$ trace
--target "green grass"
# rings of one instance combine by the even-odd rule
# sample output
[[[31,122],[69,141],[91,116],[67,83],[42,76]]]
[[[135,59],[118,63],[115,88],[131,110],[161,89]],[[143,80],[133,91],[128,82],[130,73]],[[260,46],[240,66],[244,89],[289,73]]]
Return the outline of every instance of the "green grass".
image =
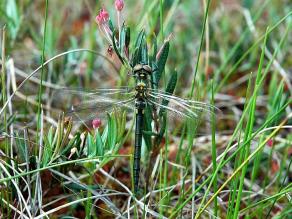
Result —
[[[134,51],[136,38],[141,39],[142,56],[155,61],[157,52],[162,46],[162,53],[157,62],[159,76],[152,76],[159,81],[158,89],[183,97],[208,103],[217,106],[196,122],[159,111],[159,125],[153,121],[149,111],[145,113],[146,122],[142,152],[141,191],[137,194],[133,193],[133,163],[134,121],[132,112],[115,111],[102,117],[102,127],[93,130],[90,123],[85,125],[69,120],[64,113],[76,100],[59,87],[92,89],[109,88],[134,84],[126,66],[122,66],[117,56],[107,54],[108,44],[95,22],[95,17],[102,6],[108,9],[114,26],[117,25],[114,1],[68,1],[7,1],[0,1],[1,52],[0,139],[0,217],[7,218],[18,217],[21,213],[24,218],[41,218],[47,216],[51,218],[112,218],[117,216],[136,218],[288,218],[291,213],[291,169],[292,117],[291,112],[292,98],[291,66],[292,60],[291,31],[292,5],[284,1],[233,1],[229,4],[214,0],[194,1],[170,1],[162,0],[126,1],[122,17],[131,29],[130,51]],[[114,45],[123,57],[123,46]],[[156,125],[158,125],[158,134],[152,136]],[[143,44],[143,28],[147,47]]]

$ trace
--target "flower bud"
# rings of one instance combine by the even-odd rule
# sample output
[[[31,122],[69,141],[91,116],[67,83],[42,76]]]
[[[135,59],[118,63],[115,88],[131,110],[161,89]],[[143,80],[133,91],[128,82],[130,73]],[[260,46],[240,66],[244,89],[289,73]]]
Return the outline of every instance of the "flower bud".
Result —
[[[267,144],[269,147],[273,147],[273,139],[269,139],[267,142]]]
[[[102,119],[97,118],[93,120],[92,123],[93,128],[96,129],[100,127],[102,123],[101,120]]]
[[[124,0],[116,0],[115,3],[115,7],[117,11],[122,11],[122,10],[124,6]]]

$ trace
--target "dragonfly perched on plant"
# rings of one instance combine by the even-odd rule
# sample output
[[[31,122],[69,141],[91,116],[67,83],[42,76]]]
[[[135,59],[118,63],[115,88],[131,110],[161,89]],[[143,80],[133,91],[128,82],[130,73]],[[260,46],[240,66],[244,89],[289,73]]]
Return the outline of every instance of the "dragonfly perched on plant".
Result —
[[[144,138],[147,148],[151,150],[158,147],[162,140],[166,127],[166,114],[188,119],[195,122],[202,112],[211,112],[213,108],[211,105],[197,101],[184,99],[173,95],[174,90],[177,82],[177,73],[175,72],[171,75],[164,92],[158,89],[159,82],[164,70],[169,51],[169,39],[166,40],[159,51],[157,51],[157,45],[154,43],[152,55],[148,53],[148,46],[146,42],[146,36],[143,30],[138,35],[132,53],[130,53],[130,29],[123,24],[117,32],[108,18],[106,11],[102,9],[99,15],[98,20],[101,29],[109,39],[110,47],[129,72],[129,77],[134,79],[134,86],[123,87],[119,88],[99,89],[88,91],[83,90],[67,89],[70,93],[75,95],[81,99],[66,114],[78,120],[83,121],[91,120],[105,112],[110,112],[116,109],[133,110],[135,113],[135,133],[134,156],[133,169],[134,189],[134,193],[137,194],[139,187],[141,150],[142,144],[142,138]]]

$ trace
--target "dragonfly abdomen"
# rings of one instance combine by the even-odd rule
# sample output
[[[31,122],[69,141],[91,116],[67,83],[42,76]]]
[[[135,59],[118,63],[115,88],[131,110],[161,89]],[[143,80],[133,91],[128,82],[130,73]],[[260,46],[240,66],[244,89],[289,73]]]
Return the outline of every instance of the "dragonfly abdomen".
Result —
[[[143,99],[137,99],[136,104],[136,119],[135,136],[135,140],[134,159],[133,173],[134,181],[134,192],[135,194],[138,192],[139,184],[140,167],[141,151],[142,142],[143,128],[143,117],[145,106],[145,100]]]

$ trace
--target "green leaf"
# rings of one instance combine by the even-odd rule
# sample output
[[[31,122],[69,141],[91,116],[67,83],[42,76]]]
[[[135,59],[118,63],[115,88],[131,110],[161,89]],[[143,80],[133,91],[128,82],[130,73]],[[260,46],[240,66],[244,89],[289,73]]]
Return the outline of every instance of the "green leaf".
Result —
[[[10,21],[13,21],[8,23],[8,29],[11,35],[12,40],[15,40],[17,36],[18,31],[20,27],[20,19],[18,10],[17,5],[15,0],[8,0],[6,4],[6,14],[10,19]]]
[[[107,137],[109,132],[108,128],[109,130],[108,123],[107,125],[104,129],[101,137],[102,141],[103,143],[104,141],[104,148],[105,150],[109,150],[108,146]]]
[[[125,110],[122,114],[120,113],[117,115],[118,119],[117,117],[118,121],[117,125],[118,129],[117,127],[118,130],[117,139],[118,143],[122,138],[124,134],[125,130],[126,120],[126,114]]]
[[[125,62],[120,52],[119,51],[119,50],[116,44],[115,35],[117,31],[115,29],[113,32],[112,39],[113,47],[115,51],[115,52],[120,60],[122,64],[125,64]]]
[[[131,28],[127,27],[125,29],[126,34],[125,39],[125,47],[128,48],[129,48],[131,38],[130,36],[131,34],[130,33],[130,29]]]
[[[143,64],[148,64],[148,52],[147,43],[144,41],[142,45],[141,54],[141,60]]]
[[[175,70],[173,74],[172,74],[170,79],[167,85],[166,89],[166,93],[169,93],[167,94],[172,95],[175,89],[177,82],[177,73]],[[167,106],[169,102],[168,100],[164,99],[163,100],[161,104],[164,106]],[[159,117],[163,116],[162,115],[165,111],[164,107],[163,109],[162,107],[159,112]]]
[[[96,152],[97,149],[95,144],[94,139],[91,134],[88,134],[87,139],[87,155],[89,158],[92,157],[96,156],[97,153]]]
[[[252,0],[243,0],[243,4],[244,8],[252,9],[251,8],[253,7],[254,1]]]
[[[286,104],[288,98],[287,95],[283,94],[284,90],[284,84],[282,80],[275,88],[272,93],[269,94],[270,98],[268,108],[269,106],[269,112],[267,116],[267,118],[268,118],[275,113],[282,107]],[[286,113],[284,112],[280,114],[279,114],[275,120],[270,126],[275,125],[278,123],[281,118]]]
[[[158,84],[156,80],[156,75],[155,77],[157,70],[157,66],[154,60],[155,60],[155,57],[150,57],[150,64],[153,71],[151,75],[150,73],[151,88],[157,90],[158,88]]]
[[[158,115],[161,122],[161,127],[159,131],[159,132],[155,138],[154,143],[155,147],[156,146],[160,145],[161,142],[166,129],[166,120],[167,122],[166,114],[166,110],[163,108],[161,108]],[[175,89],[177,82],[177,73],[175,70],[173,74],[172,74],[170,79],[167,85],[166,89],[166,93],[172,95]],[[167,106],[169,102],[168,100],[164,99],[163,100],[161,104],[164,106]]]
[[[157,68],[157,72],[156,70],[154,77],[155,81],[154,82],[158,84],[160,80],[165,67],[166,62],[168,57],[170,44],[169,41],[166,41],[163,45],[159,52],[159,56],[156,62],[158,70]]]
[[[133,51],[134,56],[133,54],[131,61],[131,64],[134,68],[135,64],[136,66],[139,61],[139,55],[140,57],[139,52],[139,48],[135,48],[134,53]]]
[[[142,29],[139,33],[135,43],[135,48],[139,48],[144,40],[145,36],[145,31],[143,30]]]
[[[166,114],[167,113],[163,112],[160,118],[161,118],[162,123],[160,124],[162,124],[158,134],[155,139],[155,143],[154,144],[155,146],[159,146],[161,142],[166,129],[166,120],[167,122]]]
[[[134,54],[131,61],[132,66],[134,66],[141,62],[142,62],[142,49],[144,42],[146,45],[145,40],[145,33],[143,29],[139,34],[135,43],[134,53],[132,54]]]
[[[47,166],[47,165],[49,162],[51,158],[54,146],[53,145],[53,128],[52,126],[49,130],[48,135],[47,137],[44,137],[44,149],[42,159],[42,165],[43,167]]]
[[[9,117],[7,120],[7,127],[9,127],[15,120],[16,116],[14,115],[10,116]],[[0,125],[0,133],[4,132],[5,130],[4,123],[1,122]]]
[[[114,115],[108,115],[108,128],[109,126],[108,141],[109,149],[111,150],[115,147],[117,136],[117,127],[116,120]]]
[[[103,156],[104,154],[104,144],[101,137],[99,130],[97,128],[97,130],[95,134],[95,139],[96,143],[95,141],[97,152],[97,156]]]
[[[29,158],[29,153],[26,141],[22,139],[26,139],[23,137],[24,138],[20,138],[17,134],[16,136],[16,141],[18,153],[20,160],[21,163],[28,162]]]
[[[123,25],[121,29],[120,37],[119,42],[119,50],[120,54],[123,54],[125,48],[126,34],[126,29],[124,28],[127,28]]]
[[[110,30],[113,32],[115,31],[115,29],[111,19],[110,19],[108,23],[109,25]]]
[[[153,59],[156,57],[158,45],[157,44],[157,38],[155,35],[153,41],[152,55]]]

